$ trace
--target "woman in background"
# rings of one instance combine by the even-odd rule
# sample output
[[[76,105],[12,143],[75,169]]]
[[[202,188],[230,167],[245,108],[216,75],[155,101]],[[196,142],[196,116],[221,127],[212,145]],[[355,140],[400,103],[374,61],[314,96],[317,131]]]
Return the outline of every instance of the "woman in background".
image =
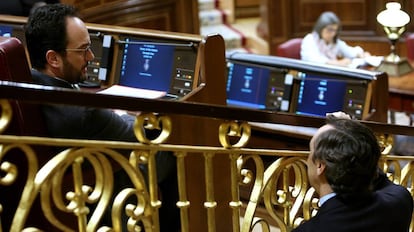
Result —
[[[334,65],[347,66],[351,65],[353,58],[362,58],[371,55],[367,52],[366,52],[359,46],[354,47],[350,46],[345,42],[338,38],[341,30],[341,22],[335,13],[328,11],[322,13],[315,24],[312,32],[306,35],[302,41],[301,48],[301,58],[302,60]]]

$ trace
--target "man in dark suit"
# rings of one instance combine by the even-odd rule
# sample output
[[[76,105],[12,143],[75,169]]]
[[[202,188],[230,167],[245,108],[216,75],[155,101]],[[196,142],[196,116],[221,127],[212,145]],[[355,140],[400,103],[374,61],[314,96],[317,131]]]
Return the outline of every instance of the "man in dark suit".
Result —
[[[307,231],[324,232],[346,232],[404,232],[408,231],[412,216],[413,208],[413,199],[407,189],[402,186],[393,184],[378,167],[378,163],[381,153],[377,140],[371,130],[359,122],[346,118],[341,114],[339,118],[331,115],[327,120],[327,124],[321,127],[313,137],[310,143],[310,154],[307,161],[308,171],[308,177],[311,185],[320,196],[319,209],[316,215],[292,231],[297,232]]]
[[[50,86],[72,89],[78,89],[77,84],[86,79],[88,62],[94,60],[94,55],[91,49],[91,41],[87,28],[72,6],[61,4],[49,4],[37,8],[30,16],[25,29],[26,41],[31,63],[33,68],[32,75],[35,83]],[[121,116],[109,109],[94,108],[62,105],[44,105],[42,109],[49,135],[53,137],[64,138],[98,140],[109,140],[138,142],[134,132],[134,126],[135,116],[125,114]],[[175,204],[177,200],[175,165],[175,158],[169,153],[162,152],[157,154],[156,158],[157,166],[157,174],[163,202],[160,212],[161,231],[174,231],[179,225],[179,215]],[[116,185],[120,188],[126,187],[120,178],[116,178]],[[150,138],[158,135],[156,131],[146,136]]]

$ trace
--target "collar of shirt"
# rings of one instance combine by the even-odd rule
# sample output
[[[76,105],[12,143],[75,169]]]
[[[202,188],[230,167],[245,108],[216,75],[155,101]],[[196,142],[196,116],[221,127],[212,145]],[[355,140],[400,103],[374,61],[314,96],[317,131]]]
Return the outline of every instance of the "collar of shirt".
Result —
[[[76,90],[80,90],[80,89],[79,85],[75,83],[75,84],[70,83],[67,81],[61,78],[53,76],[50,76],[37,70],[37,69],[32,68],[32,70],[40,75],[45,76],[46,76],[56,81],[53,82],[53,86],[67,88],[71,88]],[[60,84],[55,84],[58,83]]]
[[[320,208],[326,201],[335,196],[337,195],[335,194],[337,193],[334,192],[330,193],[326,195],[325,195],[319,199],[319,203],[318,204]]]
[[[79,89],[79,85],[78,87],[77,84],[72,84],[65,80],[61,78],[53,76],[54,79],[64,82],[71,86],[71,87],[75,89]]]
[[[79,90],[80,90],[80,86],[77,84],[72,84],[70,85],[74,88],[72,89]]]

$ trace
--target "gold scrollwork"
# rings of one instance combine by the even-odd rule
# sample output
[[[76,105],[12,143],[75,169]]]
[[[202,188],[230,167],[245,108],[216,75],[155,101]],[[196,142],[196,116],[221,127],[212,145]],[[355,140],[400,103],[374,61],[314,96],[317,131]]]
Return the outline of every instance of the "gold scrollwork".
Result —
[[[2,134],[5,130],[11,121],[13,113],[12,112],[12,108],[9,101],[4,99],[0,99],[1,114],[0,117],[0,134]]]
[[[270,227],[269,223],[265,220],[261,218],[255,218],[254,220],[251,229],[256,228],[256,226],[261,226],[258,228],[260,228],[262,232],[270,232]]]
[[[265,186],[263,192],[264,204],[269,214],[280,226],[282,231],[287,231],[293,226],[295,218],[297,218],[301,209],[308,187],[306,167],[304,160],[300,157],[280,157],[265,170],[264,181]],[[281,212],[278,212],[276,205],[282,208],[278,208],[283,210],[283,216],[281,216]]]
[[[144,144],[160,144],[167,140],[167,139],[171,133],[172,127],[171,119],[167,116],[160,116],[153,113],[143,113],[138,115],[135,121],[134,128],[135,136],[137,137],[138,141]],[[158,136],[152,140],[147,138],[145,130],[161,130]]]
[[[51,159],[37,172],[36,176],[32,175],[30,183],[26,186],[21,199],[22,204],[16,212],[17,217],[13,220],[13,229],[21,231],[28,213],[27,207],[33,203],[36,197],[40,197],[43,213],[47,220],[62,231],[73,231],[75,225],[66,223],[67,218],[73,216],[78,220],[77,231],[119,231],[122,226],[121,215],[128,217],[127,228],[135,228],[129,231],[139,231],[142,225],[149,229],[151,225],[158,223],[157,213],[151,205],[148,191],[143,173],[138,169],[131,165],[126,157],[114,150],[103,148],[69,148],[56,155]],[[131,183],[131,187],[126,187],[122,189],[114,189],[114,166],[125,174],[125,178]],[[111,218],[113,229],[107,226],[97,227],[103,215],[112,207]],[[134,204],[128,203],[127,198],[136,199]],[[63,215],[55,214],[58,209]],[[37,156],[33,154],[27,158]],[[138,224],[139,220],[143,225]],[[110,199],[115,196],[114,200]]]
[[[380,162],[381,167],[384,172],[385,173],[386,173],[388,178],[392,181],[397,184],[401,184],[400,183],[402,176],[402,170],[401,163],[397,160],[388,159]]]
[[[255,211],[260,203],[264,204],[267,213],[278,225],[280,231],[290,231],[304,212],[301,212],[304,201],[313,200],[313,197],[306,198],[306,194],[309,188],[307,181],[305,160],[301,157],[279,157],[273,162],[263,171],[263,165],[258,156],[247,156],[250,158],[254,158],[257,172],[248,205],[247,206],[242,227],[242,231],[250,231],[256,226],[258,218],[254,217]],[[262,229],[265,229],[268,223],[261,220]]]
[[[240,184],[252,184],[252,189],[250,192],[250,196],[249,201],[246,207],[246,213],[245,211],[243,222],[241,226],[241,231],[244,232],[251,231],[254,226],[255,228],[255,213],[261,202],[260,200],[261,198],[264,184],[263,183],[264,165],[262,160],[259,155],[248,155],[244,156],[240,156],[237,161],[237,167],[239,176]],[[243,167],[249,161],[254,163],[252,168]],[[263,225],[263,221],[259,224]],[[255,171],[251,170],[254,169]]]
[[[250,125],[246,122],[239,123],[235,122],[231,121],[233,122],[226,122],[221,124],[219,128],[219,140],[221,144],[224,148],[238,148],[242,147],[246,145],[249,139],[251,134],[251,130]],[[237,137],[240,139],[234,144],[232,144],[231,141],[230,137]]]
[[[6,174],[0,181],[0,185],[8,185],[13,184],[17,181],[18,175],[26,171],[27,175],[22,179],[25,179],[25,186],[21,193],[16,193],[16,196],[21,199],[25,199],[33,195],[33,181],[38,170],[38,164],[37,157],[33,149],[29,146],[25,144],[4,144],[0,146],[0,158],[1,168]],[[22,223],[26,220],[27,216],[26,212],[27,208],[31,204],[27,204],[24,200],[21,200],[15,214],[10,231],[21,231],[23,227]],[[4,160],[7,154],[19,159],[9,162]],[[17,160],[27,162],[27,167],[23,168],[19,164]]]
[[[413,183],[414,177],[414,161],[411,161],[407,162],[402,170],[400,184],[406,187],[410,192],[413,197],[414,197],[414,181]]]
[[[382,150],[382,154],[385,155],[389,155],[393,147],[394,141],[393,135],[383,134],[376,134],[377,139],[380,146]]]

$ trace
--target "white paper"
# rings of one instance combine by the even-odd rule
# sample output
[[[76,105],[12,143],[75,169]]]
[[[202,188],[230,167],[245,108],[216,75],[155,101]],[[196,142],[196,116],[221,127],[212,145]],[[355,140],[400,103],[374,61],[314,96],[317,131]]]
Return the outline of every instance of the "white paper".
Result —
[[[384,58],[383,56],[369,56],[365,58],[365,61],[370,65],[374,67],[378,67],[380,65]]]
[[[162,91],[144,89],[129,87],[118,85],[114,85],[112,86],[107,88],[103,90],[97,92],[97,93],[104,94],[121,96],[134,97],[140,98],[155,99],[160,98],[166,95],[166,92]]]
[[[367,64],[374,67],[378,67],[381,63],[384,58],[383,56],[368,56],[364,58],[356,58],[352,59],[352,63],[349,65],[347,66],[353,68],[357,68],[361,66],[367,65]]]

